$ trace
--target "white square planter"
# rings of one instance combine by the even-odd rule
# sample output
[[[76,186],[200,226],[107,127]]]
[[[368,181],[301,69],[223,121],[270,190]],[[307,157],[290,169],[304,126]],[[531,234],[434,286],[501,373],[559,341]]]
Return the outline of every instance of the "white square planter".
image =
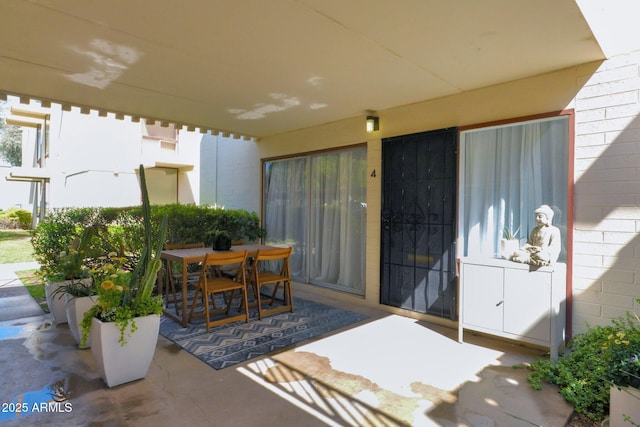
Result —
[[[506,239],[502,238],[504,239],[500,239],[500,252],[501,256],[505,259],[510,259],[514,252],[520,249],[520,241],[515,239]]]
[[[70,331],[76,342],[80,344],[82,336],[82,332],[81,323],[85,312],[89,310],[97,301],[98,296],[73,297],[67,294],[66,311],[66,315]],[[86,345],[80,348],[91,348],[91,333],[87,335]]]
[[[134,319],[138,329],[131,334],[131,324],[127,326],[125,333],[126,344],[122,346],[119,341],[121,333],[114,322],[102,322],[94,317],[91,328],[92,340],[91,350],[97,365],[100,374],[109,388],[145,377],[154,355],[158,337],[160,321],[160,315],[150,315]]]
[[[46,299],[49,310],[57,324],[67,323],[66,306],[67,298],[67,294],[62,292],[55,293],[60,287],[69,285],[73,283],[83,283],[89,286],[92,282],[92,278],[84,278],[82,279],[76,279],[57,282],[51,282],[47,280],[45,284],[45,291]]]
[[[66,299],[64,294],[60,293],[54,294],[60,286],[67,285],[71,283],[69,279],[68,281],[58,282],[51,282],[47,281],[45,284],[45,292],[47,304],[50,312],[57,324],[65,323],[67,322],[66,313]]]
[[[610,392],[610,408],[609,427],[628,427],[634,425],[624,421],[624,415],[631,417],[631,420],[636,424],[640,424],[640,390],[632,387],[622,387],[620,390],[616,387],[611,387]]]

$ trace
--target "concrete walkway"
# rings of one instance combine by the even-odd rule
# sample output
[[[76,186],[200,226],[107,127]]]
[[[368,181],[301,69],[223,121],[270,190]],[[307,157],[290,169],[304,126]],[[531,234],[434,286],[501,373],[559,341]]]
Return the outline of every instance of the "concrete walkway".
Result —
[[[38,262],[24,262],[22,263],[0,264],[0,321],[13,320],[46,314],[34,299],[33,299],[15,273],[17,271],[35,269],[39,268]]]
[[[463,345],[456,341],[456,331],[418,321],[364,305],[357,298],[347,301],[327,297],[310,286],[294,284],[294,293],[300,297],[366,314],[368,319],[290,348],[225,369],[215,370],[160,335],[153,361],[146,378],[109,389],[100,378],[90,350],[78,350],[67,324],[54,324],[52,315],[29,316],[41,309],[27,303],[23,288],[7,271],[24,269],[25,265],[2,268],[2,288],[20,309],[1,302],[0,310],[27,317],[0,322],[0,402],[12,404],[28,403],[27,412],[0,412],[0,426],[100,426],[111,427],[175,425],[230,427],[243,426],[286,426],[309,427],[331,426],[448,427],[526,427],[533,426],[564,427],[573,410],[552,385],[535,392],[526,381],[526,370],[512,368],[541,356],[546,352],[480,336],[467,336]]]

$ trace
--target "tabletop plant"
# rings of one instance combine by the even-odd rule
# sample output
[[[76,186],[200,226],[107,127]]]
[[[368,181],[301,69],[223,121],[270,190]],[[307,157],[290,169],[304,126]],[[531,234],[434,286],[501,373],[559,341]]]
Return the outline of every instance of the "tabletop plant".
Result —
[[[518,240],[520,239],[519,234],[520,230],[519,226],[514,232],[512,228],[505,226],[503,230],[503,238],[507,240]]]
[[[205,239],[208,244],[215,250],[229,250],[231,246],[232,240],[231,234],[225,230],[209,230],[205,235]]]
[[[144,170],[144,166],[140,165],[140,185],[142,196],[142,219],[144,231],[144,240],[139,259],[133,270],[115,269],[111,272],[103,271],[96,284],[98,294],[97,303],[85,313],[81,324],[82,328],[82,339],[81,346],[85,344],[94,317],[104,322],[115,322],[120,332],[120,345],[126,345],[125,332],[129,326],[132,334],[137,330],[135,318],[154,314],[162,314],[162,297],[151,295],[161,266],[160,255],[167,235],[167,220],[166,216],[162,218],[159,228],[156,232],[151,222],[150,206]]]

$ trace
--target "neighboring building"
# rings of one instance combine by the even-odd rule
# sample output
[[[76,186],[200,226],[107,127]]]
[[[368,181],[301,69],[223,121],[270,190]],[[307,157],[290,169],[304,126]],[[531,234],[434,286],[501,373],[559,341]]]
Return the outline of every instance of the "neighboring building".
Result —
[[[220,136],[203,135],[199,132],[175,129],[174,124],[148,123],[143,119],[137,122],[117,119],[114,115],[100,116],[96,110],[85,114],[75,108],[65,112],[58,104],[44,109],[38,105],[24,105],[12,98],[12,107],[8,122],[23,128],[23,163],[21,167],[6,167],[6,177],[1,184],[3,207],[19,206],[39,213],[41,205],[48,208],[99,206],[129,206],[139,204],[140,198],[137,173],[139,164],[145,165],[151,202],[156,204],[177,203],[215,205],[259,211],[259,188],[243,192],[235,192],[229,188],[229,182],[257,179],[259,171],[254,168],[251,159],[256,160],[255,142],[240,141]],[[200,187],[201,174],[210,190],[204,192]],[[223,176],[216,179],[216,170]],[[205,168],[200,167],[201,156]]]
[[[32,187],[31,183],[20,183],[7,181],[6,178],[9,174],[11,169],[11,165],[0,165],[0,209],[5,210],[14,207],[31,211],[32,209],[30,194],[31,187]]]
[[[224,207],[230,209],[244,209],[250,212],[260,213],[260,185],[260,169],[256,166],[259,162],[258,152],[255,142],[208,134],[204,134],[200,146],[199,164],[200,172],[200,185],[199,204]]]

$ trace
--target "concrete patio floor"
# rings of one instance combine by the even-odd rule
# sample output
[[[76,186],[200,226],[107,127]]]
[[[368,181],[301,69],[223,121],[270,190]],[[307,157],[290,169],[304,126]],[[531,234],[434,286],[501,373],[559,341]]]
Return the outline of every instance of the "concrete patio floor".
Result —
[[[90,350],[78,350],[66,324],[55,325],[48,314],[0,321],[0,404],[0,425],[5,426],[249,426],[531,426],[563,427],[573,411],[553,386],[547,386],[541,391],[533,391],[526,380],[527,371],[512,366],[533,360],[545,352],[486,337],[466,335],[464,345],[455,341],[456,331],[364,306],[356,301],[348,303],[324,296],[301,286],[294,289],[295,295],[367,314],[369,319],[266,357],[262,357],[221,370],[215,370],[160,335],[151,367],[145,379],[109,389],[98,376]],[[67,400],[60,403],[54,412],[19,414],[10,411],[12,404],[30,401],[46,401],[56,394]]]

